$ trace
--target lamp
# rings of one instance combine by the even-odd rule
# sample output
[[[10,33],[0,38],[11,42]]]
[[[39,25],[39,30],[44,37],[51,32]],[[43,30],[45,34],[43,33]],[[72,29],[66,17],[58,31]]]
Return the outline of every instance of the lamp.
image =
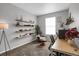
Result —
[[[8,24],[7,23],[0,23],[0,30],[2,30],[1,39],[0,39],[0,45],[3,39],[4,45],[5,46],[5,51],[7,56],[7,46],[8,46],[8,48],[10,49],[10,45],[9,42],[8,43],[7,36],[6,36],[5,29],[8,29]],[[6,46],[6,45],[8,45]]]

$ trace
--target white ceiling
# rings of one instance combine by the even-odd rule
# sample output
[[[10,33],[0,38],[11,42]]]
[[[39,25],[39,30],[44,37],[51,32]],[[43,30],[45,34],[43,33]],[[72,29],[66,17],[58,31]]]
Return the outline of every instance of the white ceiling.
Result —
[[[23,9],[28,12],[33,14],[34,15],[42,15],[54,12],[64,10],[69,8],[70,3],[14,3],[12,4]]]

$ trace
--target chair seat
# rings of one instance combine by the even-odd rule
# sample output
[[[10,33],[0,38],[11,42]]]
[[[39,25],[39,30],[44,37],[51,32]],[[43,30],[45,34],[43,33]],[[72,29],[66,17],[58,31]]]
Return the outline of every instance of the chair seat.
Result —
[[[41,42],[42,41],[46,41],[46,37],[40,37]]]

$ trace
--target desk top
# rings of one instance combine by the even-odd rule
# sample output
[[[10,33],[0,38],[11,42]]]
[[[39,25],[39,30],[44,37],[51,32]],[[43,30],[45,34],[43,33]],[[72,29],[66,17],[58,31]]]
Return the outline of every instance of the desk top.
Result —
[[[56,51],[70,55],[75,55],[75,56],[79,55],[79,49],[74,47],[69,44],[68,43],[68,42],[62,39],[57,39],[54,44],[51,48],[52,49],[55,51]],[[75,51],[75,49],[76,49],[76,50]]]

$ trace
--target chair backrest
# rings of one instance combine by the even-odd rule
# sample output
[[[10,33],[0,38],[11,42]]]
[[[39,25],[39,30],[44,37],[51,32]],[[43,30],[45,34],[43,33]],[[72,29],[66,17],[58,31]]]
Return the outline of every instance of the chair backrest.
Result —
[[[48,48],[50,51],[51,46],[54,44],[55,40],[53,35],[50,35],[51,42]]]
[[[53,35],[50,35],[51,43],[52,44],[54,44],[55,40]]]
[[[56,31],[56,35],[58,38],[59,35]]]

